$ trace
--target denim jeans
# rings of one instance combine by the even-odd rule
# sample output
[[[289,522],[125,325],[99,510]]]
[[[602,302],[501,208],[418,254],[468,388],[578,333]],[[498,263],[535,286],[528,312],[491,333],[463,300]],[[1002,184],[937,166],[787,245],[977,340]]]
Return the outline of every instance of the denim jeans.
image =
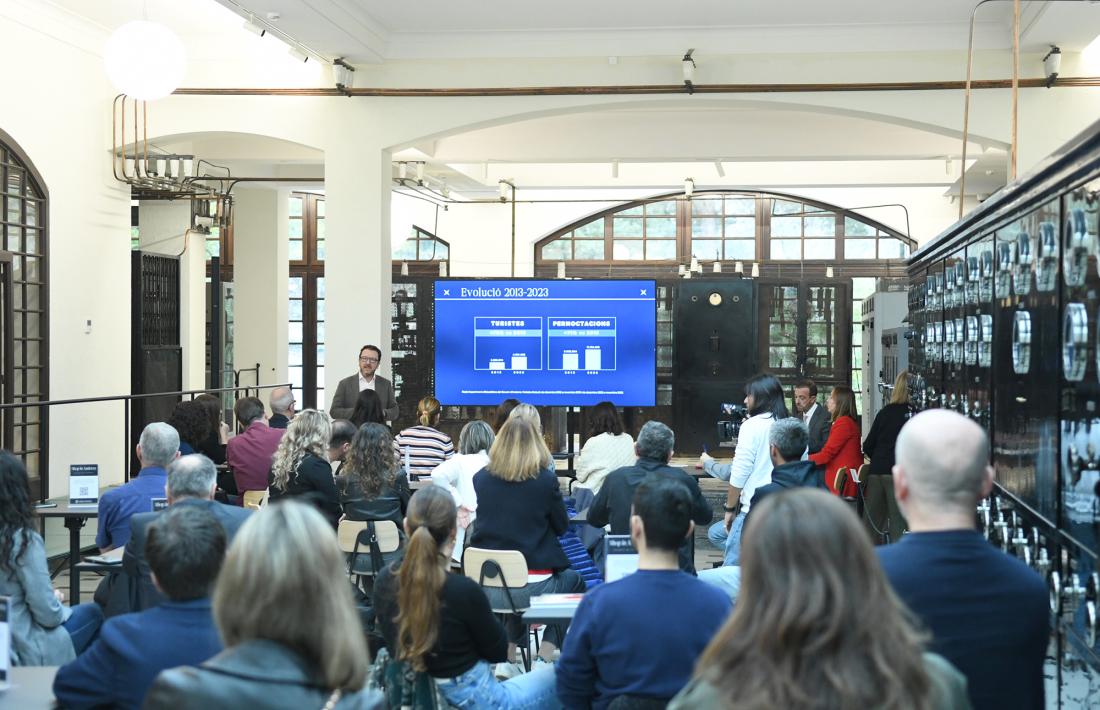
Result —
[[[724,550],[723,566],[732,566],[739,565],[740,542],[742,530],[747,513],[741,512],[734,518],[728,535],[725,529],[724,520],[720,520],[708,529],[708,538],[715,547]]]
[[[75,652],[78,656],[94,641],[104,620],[104,616],[100,607],[94,603],[83,603],[72,607],[70,616],[62,625],[70,635]]]
[[[723,591],[735,604],[741,585],[741,566],[724,566],[718,568],[703,570],[698,573],[698,579]]]
[[[553,709],[562,707],[556,697],[554,667],[547,665],[503,682],[497,681],[489,663],[480,660],[473,668],[459,676],[448,679],[436,679],[437,686],[444,697],[452,707],[464,709],[509,710],[530,710]]]

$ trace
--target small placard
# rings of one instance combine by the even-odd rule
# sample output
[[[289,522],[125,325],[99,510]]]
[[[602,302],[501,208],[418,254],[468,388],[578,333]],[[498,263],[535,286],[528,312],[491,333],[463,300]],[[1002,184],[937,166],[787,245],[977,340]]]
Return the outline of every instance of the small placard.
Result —
[[[98,464],[89,464],[79,465],[75,464],[70,466],[70,495],[69,502],[70,506],[86,506],[93,507],[98,504],[99,491]]]
[[[605,540],[606,563],[605,572],[605,582],[613,582],[637,571],[639,562],[638,554],[633,545],[630,535],[606,535]]]
[[[152,508],[152,512],[158,512],[163,510],[168,507],[168,500],[164,497],[158,498],[151,498]]]

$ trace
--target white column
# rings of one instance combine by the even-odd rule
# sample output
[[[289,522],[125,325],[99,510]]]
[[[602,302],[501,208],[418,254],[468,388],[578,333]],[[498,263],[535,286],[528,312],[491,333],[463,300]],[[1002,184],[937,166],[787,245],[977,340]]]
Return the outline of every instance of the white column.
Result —
[[[358,351],[365,344],[377,345],[384,352],[378,373],[392,380],[392,366],[389,358],[391,310],[390,184],[390,153],[378,147],[356,142],[362,130],[349,130],[327,147],[325,158],[326,227],[326,354],[325,373],[327,409],[330,405],[339,380],[356,372]]]
[[[259,363],[260,384],[284,383],[287,377],[288,327],[287,321],[288,291],[287,203],[285,190],[263,189],[234,189],[234,255],[234,369],[250,368]],[[245,373],[241,380],[241,384],[252,384],[251,376]]]

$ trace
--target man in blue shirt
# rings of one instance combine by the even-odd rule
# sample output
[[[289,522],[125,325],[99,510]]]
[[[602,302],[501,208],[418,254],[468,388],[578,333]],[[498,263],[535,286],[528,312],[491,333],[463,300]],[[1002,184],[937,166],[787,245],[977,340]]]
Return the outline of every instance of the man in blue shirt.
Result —
[[[631,537],[639,556],[638,571],[620,580],[600,586],[587,593],[579,605],[565,640],[556,670],[558,699],[565,708],[605,709],[618,696],[668,700],[683,688],[690,678],[697,658],[727,617],[732,605],[727,595],[680,570],[677,552],[683,540],[694,532],[692,496],[683,482],[658,475],[647,478],[636,490],[630,522]]]
[[[970,700],[975,710],[1044,707],[1043,664],[1050,633],[1047,588],[1041,577],[1022,562],[996,549],[975,529],[977,501],[989,495],[993,484],[993,470],[988,464],[988,440],[983,430],[968,418],[941,408],[917,414],[902,429],[896,444],[896,462],[893,471],[895,497],[911,531],[894,544],[877,548],[881,564],[896,593],[932,633],[930,650],[943,656],[967,677]]]
[[[118,616],[105,622],[96,641],[74,661],[60,668],[54,680],[53,691],[61,705],[68,708],[107,707],[140,709],[146,693],[161,670],[187,665],[198,665],[220,652],[222,647],[213,619],[209,595],[225,555],[226,533],[212,513],[198,506],[178,505],[168,509],[149,526],[145,552],[154,582],[167,599],[163,604],[143,612]]]
[[[152,511],[152,499],[166,497],[166,466],[179,456],[179,435],[174,428],[164,422],[155,422],[145,426],[135,451],[142,466],[138,476],[125,484],[104,494],[98,504],[98,528],[96,543],[102,553],[125,545],[130,536],[130,519],[133,514]]]

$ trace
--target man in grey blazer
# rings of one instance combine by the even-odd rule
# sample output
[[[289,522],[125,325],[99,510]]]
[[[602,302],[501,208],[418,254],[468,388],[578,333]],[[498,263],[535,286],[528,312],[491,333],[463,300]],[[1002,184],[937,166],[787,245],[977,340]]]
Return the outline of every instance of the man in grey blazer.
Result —
[[[825,407],[817,405],[817,385],[810,379],[801,379],[794,384],[794,403],[796,412],[808,428],[809,436],[808,453],[813,454],[819,452],[827,441],[831,427],[831,419]]]
[[[192,454],[178,458],[168,467],[166,492],[169,506],[194,506],[209,511],[225,530],[228,544],[251,514],[250,510],[217,502],[213,498],[216,487],[216,468],[211,460],[200,454]],[[122,575],[112,586],[105,616],[142,611],[164,602],[164,597],[152,583],[149,566],[145,558],[145,543],[149,526],[160,512],[134,514],[130,520],[131,536],[125,547],[122,563]]]
[[[376,373],[382,357],[382,351],[375,345],[366,345],[361,348],[359,355],[359,373],[340,380],[328,412],[333,419],[349,419],[353,411],[360,391],[373,388],[381,401],[386,420],[393,423],[399,417],[399,408],[395,397],[392,383]]]

